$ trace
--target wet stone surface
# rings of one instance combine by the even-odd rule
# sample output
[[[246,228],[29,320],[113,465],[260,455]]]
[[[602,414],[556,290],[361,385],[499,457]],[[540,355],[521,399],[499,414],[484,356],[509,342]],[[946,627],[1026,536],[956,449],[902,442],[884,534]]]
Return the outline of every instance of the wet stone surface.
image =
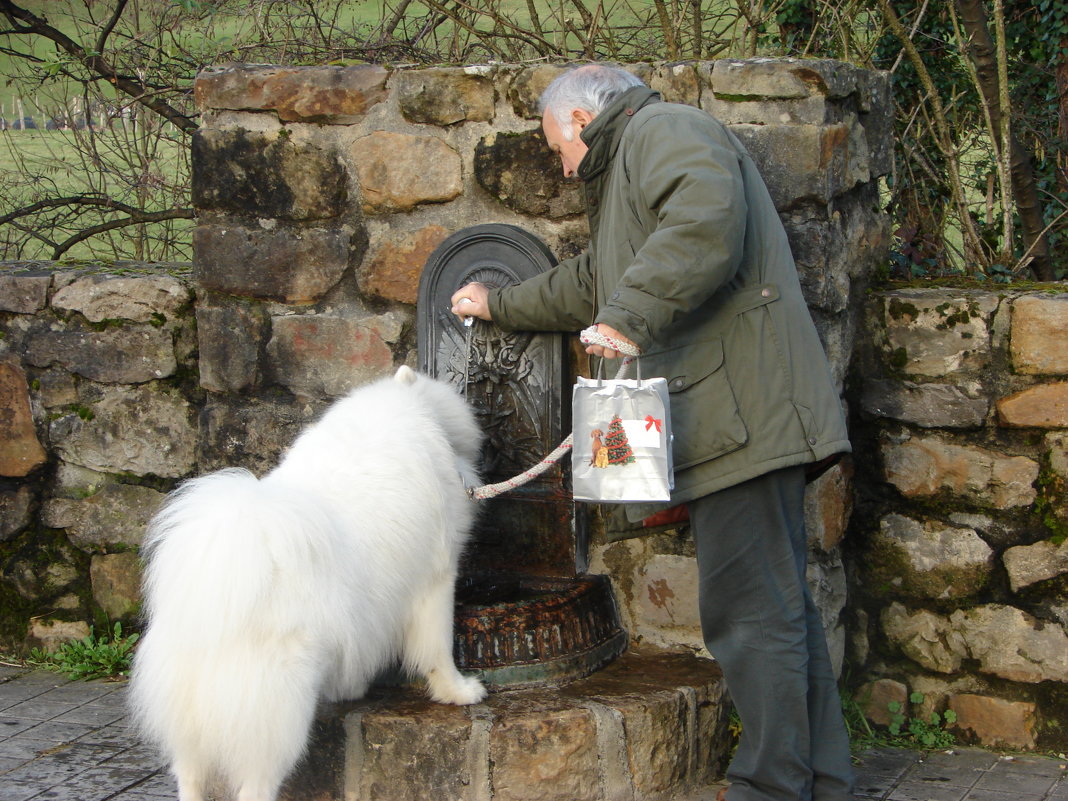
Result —
[[[582,781],[568,773],[569,801],[584,798],[625,798],[635,801],[713,801],[720,784],[700,766],[723,745],[722,731],[708,720],[726,714],[726,703],[709,703],[723,688],[713,665],[673,654],[629,654],[589,679],[557,690],[493,693],[484,704],[464,709],[427,703],[416,690],[376,690],[367,701],[323,708],[309,756],[289,785],[286,797],[296,800],[391,798],[390,792],[406,792],[405,800],[477,798],[555,798],[558,788],[543,771],[594,765],[590,752],[601,755],[598,781]],[[125,718],[125,682],[71,682],[53,673],[0,666],[0,800],[9,801],[160,801],[176,798],[176,786],[156,755],[137,741]],[[1068,801],[1064,761],[1039,755],[1005,754],[971,748],[929,752],[882,748],[857,753],[857,801]],[[693,711],[697,733],[719,733],[719,744],[699,743],[687,762],[692,778],[712,783],[648,794],[631,790],[626,743],[602,734],[616,704],[656,704],[656,699],[673,696],[665,686],[691,689],[674,695]],[[402,782],[394,785],[369,775],[343,792],[338,783],[358,764],[356,747],[375,748],[374,737],[385,733],[405,735],[390,746],[408,769]],[[472,741],[489,745],[508,772],[507,792],[474,795],[490,766],[469,758]],[[548,747],[549,740],[569,746],[545,761],[534,758],[536,749]],[[453,792],[440,793],[420,779],[434,777]],[[380,759],[364,761],[365,771],[382,767]],[[443,759],[430,763],[420,761],[433,752]],[[542,743],[540,733],[553,735]]]

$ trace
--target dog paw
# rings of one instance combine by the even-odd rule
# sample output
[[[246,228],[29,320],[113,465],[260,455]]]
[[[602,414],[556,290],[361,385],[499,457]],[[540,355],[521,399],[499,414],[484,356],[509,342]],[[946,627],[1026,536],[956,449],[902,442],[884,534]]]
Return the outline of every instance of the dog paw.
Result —
[[[431,696],[434,701],[458,705],[468,705],[477,703],[485,698],[487,691],[480,681],[474,677],[457,676],[447,687],[431,687]]]

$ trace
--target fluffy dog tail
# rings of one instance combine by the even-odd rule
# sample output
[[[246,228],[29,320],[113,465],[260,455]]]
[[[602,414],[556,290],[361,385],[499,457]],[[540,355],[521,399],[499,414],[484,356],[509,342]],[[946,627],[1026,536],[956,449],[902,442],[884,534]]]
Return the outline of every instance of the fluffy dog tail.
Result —
[[[337,572],[338,557],[328,511],[303,504],[286,489],[236,468],[187,481],[171,497],[149,526],[145,546],[147,561],[144,582],[147,628],[136,653],[130,691],[132,711],[144,737],[164,750],[178,779],[181,798],[197,798],[215,781],[220,779],[245,798],[273,798],[279,784],[303,753],[330,647],[322,635],[328,612],[317,599],[328,598],[340,588],[327,586]]]

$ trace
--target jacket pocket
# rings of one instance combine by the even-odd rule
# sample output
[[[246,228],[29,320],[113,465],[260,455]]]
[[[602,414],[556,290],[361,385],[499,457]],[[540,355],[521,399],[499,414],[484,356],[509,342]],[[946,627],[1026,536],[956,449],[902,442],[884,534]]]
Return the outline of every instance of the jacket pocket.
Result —
[[[642,375],[646,377],[661,376],[667,379],[670,397],[670,409],[673,438],[673,458],[675,469],[680,470],[737,450],[748,442],[749,434],[741,415],[724,364],[723,344],[721,338],[711,338],[641,357]]]

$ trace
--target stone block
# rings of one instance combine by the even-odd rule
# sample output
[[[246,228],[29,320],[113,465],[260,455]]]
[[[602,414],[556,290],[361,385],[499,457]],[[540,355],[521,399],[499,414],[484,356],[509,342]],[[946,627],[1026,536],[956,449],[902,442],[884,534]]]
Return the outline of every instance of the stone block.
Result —
[[[16,488],[0,490],[0,543],[11,539],[33,522],[34,493],[29,486],[23,485]]]
[[[841,542],[844,537],[853,509],[853,460],[847,456],[841,462],[807,485],[805,495],[805,524],[810,544],[825,552],[829,551]]]
[[[11,312],[22,314],[32,314],[44,308],[47,304],[47,294],[52,282],[52,275],[50,271],[22,270],[11,270],[0,274],[0,311]]]
[[[390,373],[394,367],[392,347],[401,335],[405,320],[393,311],[360,319],[346,316],[322,315],[294,315],[272,318],[272,336],[267,348],[271,371],[277,381],[298,396],[311,397],[339,397],[358,385]]]
[[[40,403],[46,409],[53,409],[63,406],[69,406],[77,403],[77,392],[78,378],[63,368],[53,368],[35,371],[35,401]]]
[[[66,592],[70,591],[83,581],[86,570],[86,557],[77,551],[60,535],[52,533],[36,534],[20,546],[3,565],[2,580],[26,600],[39,604],[53,601]]]
[[[725,125],[804,125],[819,126],[830,123],[826,99],[817,93],[800,99],[729,99],[717,97],[712,93],[705,93],[701,100],[700,107]]]
[[[148,324],[130,323],[117,327],[108,326],[100,330],[94,330],[77,321],[49,326],[43,322],[27,334],[25,358],[29,365],[42,368],[57,366],[93,381],[121,384],[135,384],[168,377],[175,373],[177,364],[172,331]]]
[[[810,554],[806,567],[806,581],[826,634],[828,652],[835,677],[840,677],[846,648],[846,632],[842,617],[848,597],[848,590],[845,567],[839,552],[829,554]]]
[[[525,715],[514,714],[496,724],[490,734],[489,755],[493,770],[494,801],[572,801],[577,798],[596,798],[588,784],[588,777],[598,773],[598,755],[596,731],[593,717],[588,709],[566,708],[547,716],[542,710]]]
[[[164,500],[164,494],[147,487],[123,484],[106,484],[95,493],[85,498],[52,498],[43,505],[41,520],[48,527],[65,529],[71,542],[82,550],[103,552],[115,546],[137,547],[141,544],[146,526]]]
[[[923,609],[910,613],[901,603],[893,602],[882,610],[880,617],[881,626],[888,642],[900,649],[903,654],[928,670],[945,674],[956,673],[960,669],[963,659],[969,654],[968,645],[961,633],[953,629],[944,617]]]
[[[884,219],[872,209],[878,206],[877,198],[865,188],[839,199],[831,206],[805,203],[780,215],[796,262],[803,295],[819,327],[822,319],[828,323],[841,325],[842,321],[853,316],[845,312],[857,302],[853,298],[857,283],[885,260],[885,249],[889,241],[889,231]],[[851,322],[847,345],[840,349],[842,363],[851,358],[856,336]],[[826,322],[819,332],[830,355],[831,348],[825,331]],[[834,367],[844,373],[844,363]]]
[[[185,476],[193,470],[197,430],[189,403],[175,391],[155,385],[103,386],[96,397],[83,399],[83,408],[53,420],[50,425],[50,439],[57,453],[68,462],[104,473],[127,473],[173,478]]]
[[[192,300],[192,291],[185,283],[168,274],[139,276],[89,275],[77,279],[58,290],[53,297],[51,304],[53,308],[81,313],[90,322],[98,323],[107,320],[123,320],[160,325],[176,317],[180,309]]]
[[[1068,480],[1068,433],[1060,432],[1053,432],[1046,435],[1045,444],[1048,450],[1050,467],[1057,476]]]
[[[343,212],[347,198],[347,175],[336,154],[305,142],[296,142],[288,135],[251,132],[243,130],[217,130],[208,128],[197,131],[192,140],[192,203],[199,209],[229,213],[240,217],[295,221],[309,221],[335,218]]]
[[[905,684],[891,679],[884,678],[865,683],[854,693],[854,699],[862,709],[866,718],[876,725],[889,726],[893,721],[893,714],[888,707],[895,702],[903,713],[908,708],[909,698],[909,690]]]
[[[512,80],[507,93],[510,101],[517,116],[526,119],[541,119],[542,114],[538,109],[539,98],[551,82],[566,71],[565,67],[550,65],[537,65],[522,69]]]
[[[998,422],[1000,426],[1008,428],[1068,428],[1068,382],[1040,384],[996,400]]]
[[[1050,474],[1043,483],[1042,490],[1043,498],[1049,502],[1049,510],[1056,520],[1068,525],[1068,433],[1062,432],[1052,432],[1046,434],[1045,443],[1047,450]]]
[[[40,648],[49,653],[54,653],[64,644],[85,639],[90,635],[91,630],[88,624],[83,621],[73,621],[73,622],[35,618],[29,622],[26,640],[26,646],[30,648]]]
[[[472,768],[469,755],[470,723],[466,709],[445,705],[428,706],[417,715],[411,714],[403,703],[396,707],[370,711],[362,718],[363,742],[372,746],[364,749],[359,797],[368,800],[435,798],[468,799],[468,788],[472,783]]]
[[[224,398],[210,396],[200,415],[201,436],[198,441],[198,464],[203,472],[236,466],[244,467],[260,475],[274,467],[279,460],[280,455],[322,408],[303,402],[276,400],[264,400],[245,398]]]
[[[389,232],[384,240],[373,244],[360,280],[360,289],[367,294],[412,305],[416,304],[421,274],[428,259],[439,244],[447,238],[450,232],[440,225],[430,225],[411,232]]]
[[[365,213],[378,214],[409,211],[422,204],[447,202],[459,196],[463,190],[461,157],[453,148],[438,138],[383,131],[378,131],[356,140],[349,148],[349,156],[355,167],[360,187],[362,206]]]
[[[0,356],[0,476],[13,477],[24,477],[47,462],[48,455],[38,439],[30,405],[29,388],[25,374],[15,356],[7,354]]]
[[[854,119],[848,122],[819,126],[783,125],[733,125],[729,128],[743,143],[757,165],[778,210],[784,211],[804,202],[826,203],[857,186],[870,180],[867,144],[862,127]]]
[[[549,149],[540,130],[518,133],[496,132],[485,137],[476,144],[474,160],[475,177],[479,185],[489,194],[505,206],[519,213],[557,219],[577,214],[585,210],[580,185],[575,182],[564,179],[559,161]]]
[[[698,106],[701,93],[701,83],[696,64],[691,61],[681,63],[667,63],[654,66],[642,78],[650,88],[660,93],[664,101]]]
[[[90,565],[90,575],[93,598],[96,603],[107,616],[109,620],[116,620],[135,614],[141,606],[140,582],[141,578],[140,557],[136,552],[119,553],[93,556]]]
[[[982,448],[957,445],[937,436],[914,436],[901,442],[884,437],[880,448],[887,481],[909,498],[931,497],[943,491],[981,505],[992,505],[1000,509],[1032,505],[1037,495],[1034,485],[1039,473],[1039,464],[1030,458],[1009,456]]]
[[[197,304],[196,316],[199,347],[200,386],[212,392],[240,392],[253,387],[259,383],[261,368],[261,353],[269,335],[269,323],[266,313],[258,305],[234,300],[217,305],[209,305],[211,301],[207,299]]]
[[[275,230],[260,230],[232,225],[201,224],[195,229],[193,239],[197,280],[202,287],[227,294],[297,304],[314,304],[337,284],[350,263],[357,263],[363,252],[362,231],[355,232],[346,226],[335,229],[311,228],[282,228]]]
[[[783,58],[757,58],[743,60],[725,59],[714,62],[711,77],[712,90],[718,95],[783,99],[800,99],[816,94],[835,99],[846,97],[856,90],[856,69],[838,61]]]
[[[687,757],[688,743],[692,735],[691,722],[684,696],[680,693],[652,692],[639,696],[617,699],[613,705],[623,715],[623,725],[626,736],[626,753],[636,798],[653,797],[685,782],[689,766]]]
[[[917,384],[913,382],[876,379],[868,379],[863,382],[861,404],[864,411],[875,416],[894,419],[926,428],[970,429],[982,427],[989,410],[989,401],[984,397],[970,397],[961,387],[952,384],[934,383]]]
[[[913,694],[919,694],[924,697],[916,703],[909,702],[908,709],[910,717],[930,720],[932,714],[937,713],[941,716],[946,710],[949,696],[958,693],[971,693],[980,692],[989,686],[985,680],[972,674],[962,673],[950,677],[937,676],[927,673],[913,673],[904,678]]]
[[[393,85],[402,115],[410,122],[446,126],[464,122],[488,122],[494,119],[496,93],[493,76],[473,67],[401,70],[396,74]]]
[[[728,735],[731,708],[724,683],[717,685],[707,681],[703,683],[695,682],[693,701],[695,705],[695,733],[691,763],[691,781],[697,786],[707,786],[720,778],[724,773],[734,740]]]
[[[826,206],[805,204],[780,215],[794,256],[804,298],[810,309],[840,315],[848,307],[852,282],[844,264],[836,264],[836,255],[848,248],[841,225],[842,215],[828,215]]]
[[[1046,621],[1040,621],[1019,609],[1007,605],[988,604],[966,610],[959,610],[950,616],[949,624],[967,645],[969,657],[979,662],[979,671],[1011,681],[1034,683],[1049,681],[1068,682],[1068,661],[1064,658],[1068,650],[1068,637],[1063,626]]]
[[[869,147],[870,167],[873,176],[881,176],[890,174],[894,165],[895,139],[893,134],[894,106],[889,73],[876,73],[859,69],[856,74],[857,82],[857,101]]]
[[[1058,545],[1046,540],[1029,545],[1019,545],[1007,549],[1002,557],[1009,579],[1011,589],[1016,592],[1025,587],[1068,573],[1068,542]]]
[[[955,728],[967,735],[971,735],[981,746],[1024,750],[1033,750],[1036,745],[1037,709],[1035,704],[1023,701],[1015,701],[975,694],[952,694],[948,700],[948,706],[957,716]]]
[[[673,639],[678,640],[681,636],[686,641],[700,646],[702,639],[697,599],[698,595],[698,574],[696,560],[690,557],[670,554],[654,554],[639,568],[635,580],[635,606],[643,636],[649,636],[644,628],[652,628],[674,632]]]
[[[325,706],[319,720],[342,721],[346,737],[343,797],[383,801],[409,801],[426,798],[483,801],[490,799],[609,801],[695,797],[721,772],[729,741],[726,735],[729,709],[721,673],[715,663],[686,654],[633,649],[593,675],[561,686],[491,693],[481,704],[463,709],[431,703],[417,688],[376,688],[365,701]],[[311,795],[285,796],[304,800]]]
[[[198,109],[225,109],[259,111],[275,111],[281,121],[335,124],[354,124],[364,119],[369,109],[387,97],[385,86],[389,71],[377,65],[294,67],[281,67],[250,65],[235,65],[199,73],[194,85],[194,96]]]
[[[1068,293],[1052,296],[1040,296],[1030,295],[1017,298],[1012,305],[1012,321],[1010,339],[1010,353],[1015,371],[1022,374],[1055,375],[1068,375],[1068,348],[1063,347],[1065,335],[1068,331]]]
[[[882,347],[883,356],[894,369],[911,376],[943,377],[965,370],[977,370],[989,365],[991,353],[991,322],[1000,302],[996,295],[989,293],[962,293],[949,291],[904,290],[878,296],[875,300],[874,319],[881,320],[884,327]]]
[[[875,534],[863,560],[870,590],[899,597],[942,599],[961,598],[974,595],[988,583],[993,569],[993,550],[971,529],[950,527],[934,521],[923,522],[898,514],[888,514],[881,519],[879,531]]]

